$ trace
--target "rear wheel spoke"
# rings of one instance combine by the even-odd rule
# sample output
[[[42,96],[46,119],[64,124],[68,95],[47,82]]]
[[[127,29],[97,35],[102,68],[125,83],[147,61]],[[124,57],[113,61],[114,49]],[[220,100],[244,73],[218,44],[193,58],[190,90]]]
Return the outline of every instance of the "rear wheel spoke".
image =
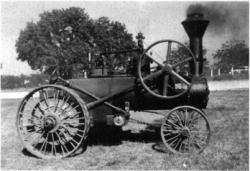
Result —
[[[56,131],[55,133],[58,138],[58,143],[62,151],[63,157],[65,154],[65,150],[64,152],[63,144],[62,143],[64,142],[62,142],[60,137]]]
[[[63,141],[60,136],[60,135],[57,134],[60,140],[62,147],[67,151],[65,152],[69,153],[69,151],[65,145],[64,145]]]
[[[51,133],[53,144],[52,142],[53,146],[53,147],[55,155],[55,157],[57,153],[55,143],[54,135],[55,134]]]
[[[45,139],[40,149],[40,153],[41,152],[43,151],[43,147],[46,147],[48,136],[48,134],[47,134]],[[46,151],[46,148],[45,149]]]

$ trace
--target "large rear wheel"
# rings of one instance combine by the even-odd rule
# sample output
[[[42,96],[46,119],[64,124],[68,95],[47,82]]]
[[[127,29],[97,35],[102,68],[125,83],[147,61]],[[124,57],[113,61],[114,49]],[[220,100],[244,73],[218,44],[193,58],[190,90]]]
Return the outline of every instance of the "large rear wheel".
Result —
[[[46,86],[43,86],[34,90],[25,97],[21,103],[17,115],[17,120],[16,124],[18,133],[25,148],[34,155],[40,158],[44,158],[46,159],[67,157],[75,152],[86,138],[89,130],[90,124],[89,113],[83,100],[71,89],[62,86],[54,85],[50,85]]]

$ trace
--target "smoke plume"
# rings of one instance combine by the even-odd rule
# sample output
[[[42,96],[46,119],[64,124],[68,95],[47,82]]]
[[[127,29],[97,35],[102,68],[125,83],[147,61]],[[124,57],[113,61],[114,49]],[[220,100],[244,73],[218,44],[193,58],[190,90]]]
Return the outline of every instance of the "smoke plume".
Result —
[[[248,44],[249,32],[249,3],[247,2],[206,2],[208,3],[190,5],[187,10],[187,14],[194,13],[203,13],[205,18],[211,21],[208,27],[208,32],[212,33],[217,35],[227,33],[230,37],[228,38],[238,40],[245,40]]]

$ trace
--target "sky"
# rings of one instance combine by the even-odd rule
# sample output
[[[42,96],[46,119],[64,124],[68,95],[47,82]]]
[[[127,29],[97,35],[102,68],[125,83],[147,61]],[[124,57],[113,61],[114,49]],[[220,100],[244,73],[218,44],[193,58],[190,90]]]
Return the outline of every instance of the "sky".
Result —
[[[128,31],[135,37],[138,32],[142,32],[146,38],[145,43],[146,46],[156,41],[164,39],[173,39],[182,42],[190,40],[182,27],[181,23],[186,17],[186,11],[189,6],[195,2],[190,1],[178,2],[170,1],[159,1],[155,2],[151,1],[125,1],[121,2],[109,1],[98,1],[94,2],[88,1],[30,1],[27,2],[23,1],[18,1],[14,2],[10,1],[5,2],[1,1],[1,55],[0,62],[2,66],[0,70],[1,74],[6,75],[11,75],[30,74],[38,71],[32,71],[26,62],[16,61],[17,55],[15,47],[15,43],[18,38],[20,31],[26,27],[27,22],[31,21],[35,22],[39,21],[39,15],[45,11],[50,11],[54,9],[59,9],[73,7],[79,7],[84,8],[91,18],[96,19],[102,16],[108,17],[114,21],[118,21],[125,24]],[[208,61],[213,62],[212,55],[221,45],[224,42],[230,37],[227,32],[223,32],[215,36],[211,33],[205,33],[203,40],[204,44],[203,45],[207,50],[207,55]]]

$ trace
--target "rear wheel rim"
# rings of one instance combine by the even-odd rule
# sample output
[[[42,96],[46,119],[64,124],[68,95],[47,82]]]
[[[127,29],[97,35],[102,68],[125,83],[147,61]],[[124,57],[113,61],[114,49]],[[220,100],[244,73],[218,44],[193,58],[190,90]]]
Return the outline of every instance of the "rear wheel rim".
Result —
[[[61,158],[66,157],[74,153],[80,146],[87,135],[89,127],[89,117],[87,109],[83,102],[79,97],[79,96],[69,89],[61,86],[43,86],[29,93],[22,101],[18,111],[17,120],[17,129],[22,142],[25,148],[34,155],[40,158],[50,159],[53,158]]]

